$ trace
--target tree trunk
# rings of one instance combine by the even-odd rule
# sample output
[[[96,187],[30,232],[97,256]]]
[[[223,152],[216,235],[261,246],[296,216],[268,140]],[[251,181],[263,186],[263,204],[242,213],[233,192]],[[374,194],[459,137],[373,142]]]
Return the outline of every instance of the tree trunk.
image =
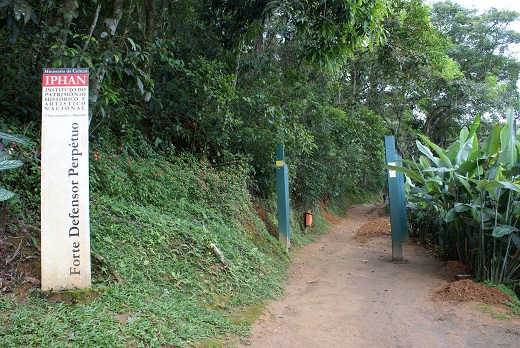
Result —
[[[145,13],[146,19],[145,40],[149,43],[153,43],[155,38],[155,0],[145,0],[144,3]]]
[[[262,20],[262,22],[259,25],[258,29],[255,36],[255,51],[256,53],[260,53],[264,51],[264,37],[265,25]]]
[[[74,0],[62,0],[60,10],[56,17],[56,26],[61,28],[59,36],[59,41],[64,45],[66,45],[68,39],[69,31],[70,26],[74,17],[74,13],[77,9],[76,4]]]
[[[148,44],[154,44],[155,40],[155,8],[156,8],[155,4],[155,0],[144,0],[145,18],[146,23],[145,32],[145,39]],[[149,68],[152,64],[153,55],[150,55],[149,61],[145,60],[143,63],[143,70],[150,73]]]
[[[101,2],[103,27],[99,38],[100,46],[102,51],[108,49],[111,40],[115,35],[123,14],[123,8],[124,0],[118,0],[110,1],[106,0]],[[95,104],[98,100],[100,88],[106,74],[106,66],[102,65],[96,75],[90,89],[90,100],[92,104]],[[94,114],[94,108],[89,108],[89,126],[92,121]]]

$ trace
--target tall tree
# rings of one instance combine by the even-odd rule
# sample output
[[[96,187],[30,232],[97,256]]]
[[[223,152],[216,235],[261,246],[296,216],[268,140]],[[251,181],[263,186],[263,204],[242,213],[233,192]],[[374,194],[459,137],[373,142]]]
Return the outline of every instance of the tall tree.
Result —
[[[279,39],[288,41],[297,40],[301,41],[300,50],[300,56],[305,58],[312,63],[331,69],[337,68],[348,59],[357,48],[364,47],[372,47],[384,41],[384,30],[382,23],[388,14],[391,4],[390,0],[339,0],[317,1],[283,0],[243,0],[239,1],[217,0],[210,0],[210,9],[208,18],[214,21],[221,29],[222,37],[228,46],[240,45],[242,40],[249,36],[249,40],[253,40],[254,36],[249,29],[254,23],[253,32],[258,28],[258,24],[268,19],[281,23],[278,34]]]
[[[430,98],[428,87],[431,79],[439,79],[445,81],[453,81],[460,73],[455,62],[445,54],[450,46],[449,38],[431,25],[430,18],[430,7],[417,0],[400,0],[394,2],[390,16],[383,22],[386,32],[386,41],[372,51],[357,51],[354,57],[345,67],[344,73],[341,77],[343,84],[343,91],[338,94],[337,104],[354,110],[362,104],[381,117],[396,138],[400,152],[404,155],[409,151],[410,140],[420,128],[420,122],[417,118],[421,112],[418,106],[421,100]]]
[[[520,72],[520,62],[513,57],[510,48],[514,45],[520,43],[520,34],[509,28],[512,22],[520,18],[520,14],[512,11],[491,9],[479,15],[476,10],[467,8],[449,1],[435,3],[432,8],[432,22],[434,26],[448,35],[453,43],[447,54],[459,64],[463,77],[451,82],[432,80],[429,87],[431,98],[423,100],[420,105],[426,116],[423,131],[435,141],[440,142],[439,135],[451,124],[468,123],[468,118],[478,113],[487,113],[493,115],[502,115],[509,106],[516,105],[518,100],[517,84]]]

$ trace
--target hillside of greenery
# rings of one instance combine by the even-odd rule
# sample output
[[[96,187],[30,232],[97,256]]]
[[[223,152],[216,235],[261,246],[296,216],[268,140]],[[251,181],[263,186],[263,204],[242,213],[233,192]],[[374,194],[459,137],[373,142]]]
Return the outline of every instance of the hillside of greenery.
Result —
[[[277,222],[268,201],[252,201],[249,193],[251,168],[244,162],[216,168],[186,154],[180,155],[170,152],[158,154],[148,147],[138,156],[129,154],[122,148],[114,149],[94,146],[91,150],[91,245],[93,254],[100,255],[93,258],[93,281],[91,290],[65,294],[57,300],[44,293],[23,291],[24,281],[16,282],[8,276],[3,279],[6,292],[0,298],[0,343],[1,347],[39,346],[54,347],[75,346],[82,347],[175,346],[204,345],[207,339],[222,344],[246,334],[250,323],[258,314],[258,306],[266,299],[279,295],[290,257],[276,237],[269,233],[267,226],[272,226]],[[31,227],[27,220],[20,224],[8,223],[2,235],[3,245],[13,241],[9,236],[25,238],[20,257],[16,258],[13,277],[38,277],[21,269],[39,254],[32,245],[34,236],[16,233]],[[299,221],[295,216],[293,223],[293,244],[297,247],[314,235],[303,235]],[[318,233],[327,225],[318,209],[315,214],[316,223],[313,233]],[[224,258],[216,254],[212,245],[219,249]]]
[[[341,0],[319,1],[279,0],[87,0],[0,0],[0,343],[1,347],[38,346],[227,346],[244,336],[264,300],[279,295],[291,255],[277,242],[274,155],[277,144],[284,144],[290,182],[292,241],[294,248],[307,243],[327,227],[319,203],[336,204],[339,213],[352,200],[362,201],[385,192],[384,135],[394,135],[409,178],[412,226],[420,237],[440,243],[447,256],[468,262],[482,278],[504,283],[518,280],[518,157],[503,160],[498,151],[518,152],[518,145],[499,146],[507,108],[518,109],[520,64],[513,54],[520,37],[509,25],[520,19],[520,13],[494,9],[481,13],[448,1],[428,5],[420,0]],[[40,228],[41,80],[43,68],[90,68],[89,125],[93,290],[69,294],[58,302],[37,290]],[[313,209],[316,226],[304,235],[302,217],[306,209]]]

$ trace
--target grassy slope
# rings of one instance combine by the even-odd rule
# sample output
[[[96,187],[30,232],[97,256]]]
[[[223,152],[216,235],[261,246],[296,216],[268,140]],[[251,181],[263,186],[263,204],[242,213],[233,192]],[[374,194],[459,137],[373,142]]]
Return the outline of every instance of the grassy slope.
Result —
[[[23,303],[0,294],[0,347],[36,346],[55,347],[201,346],[225,346],[232,338],[247,335],[249,322],[258,314],[258,307],[264,300],[279,295],[291,257],[267,230],[265,223],[258,218],[247,190],[248,169],[241,165],[212,168],[189,157],[159,156],[150,154],[146,159],[132,157],[122,152],[92,150],[91,231],[92,251],[102,256],[103,261],[93,260],[93,287],[91,292],[67,294],[73,301],[53,303],[38,291],[31,293]],[[293,239],[295,246],[312,240],[312,235],[303,236],[298,230],[298,221],[293,221]],[[211,246],[213,242],[222,253],[228,265],[224,265]],[[124,281],[123,285],[115,281],[110,270],[116,270]],[[321,214],[315,214],[315,219],[323,230],[325,223]],[[267,220],[275,220],[272,212],[267,214]]]

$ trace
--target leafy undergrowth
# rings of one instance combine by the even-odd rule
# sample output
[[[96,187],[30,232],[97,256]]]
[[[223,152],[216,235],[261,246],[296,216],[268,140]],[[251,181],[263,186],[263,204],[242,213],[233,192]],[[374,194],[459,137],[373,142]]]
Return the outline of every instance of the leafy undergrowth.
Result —
[[[140,347],[224,346],[247,334],[254,314],[265,300],[281,295],[281,283],[286,276],[290,255],[268,230],[269,223],[261,220],[248,192],[249,168],[240,162],[214,167],[187,156],[159,155],[150,154],[144,158],[131,156],[122,151],[94,149],[91,153],[91,247],[94,255],[92,287],[90,291],[59,296],[33,291],[22,299],[14,294],[0,293],[0,347]],[[326,225],[317,213],[318,228],[311,229],[307,235],[293,234],[296,244],[304,244]],[[294,231],[299,231],[298,220],[294,218]],[[274,212],[263,213],[272,221]]]

